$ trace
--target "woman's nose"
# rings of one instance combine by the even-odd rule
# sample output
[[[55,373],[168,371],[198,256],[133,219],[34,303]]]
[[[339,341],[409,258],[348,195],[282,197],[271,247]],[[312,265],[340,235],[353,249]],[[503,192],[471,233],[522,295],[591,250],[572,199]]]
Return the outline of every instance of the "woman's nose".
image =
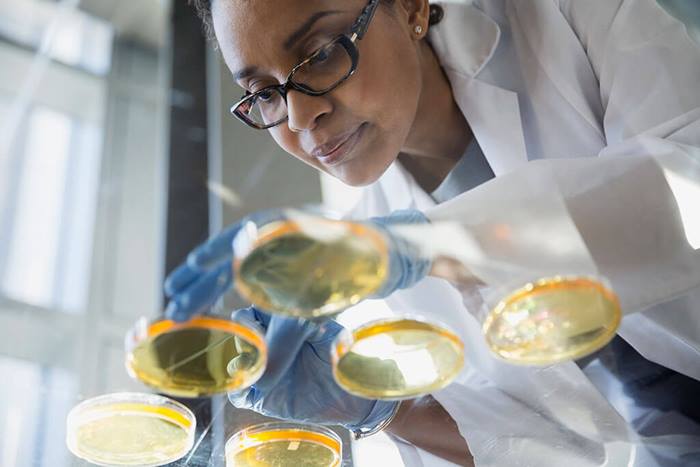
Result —
[[[294,90],[288,92],[287,96],[288,116],[288,126],[291,131],[296,132],[300,132],[314,129],[322,117],[332,111],[332,103],[324,96],[310,96]]]

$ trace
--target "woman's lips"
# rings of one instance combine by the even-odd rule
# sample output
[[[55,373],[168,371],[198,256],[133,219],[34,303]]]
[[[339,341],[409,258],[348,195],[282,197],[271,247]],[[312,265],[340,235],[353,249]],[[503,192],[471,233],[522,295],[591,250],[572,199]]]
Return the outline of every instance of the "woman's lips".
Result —
[[[361,124],[354,132],[349,135],[330,150],[326,152],[320,151],[318,149],[313,152],[314,156],[323,164],[327,166],[337,165],[343,162],[348,154],[350,154],[361,138],[364,132],[365,125]]]

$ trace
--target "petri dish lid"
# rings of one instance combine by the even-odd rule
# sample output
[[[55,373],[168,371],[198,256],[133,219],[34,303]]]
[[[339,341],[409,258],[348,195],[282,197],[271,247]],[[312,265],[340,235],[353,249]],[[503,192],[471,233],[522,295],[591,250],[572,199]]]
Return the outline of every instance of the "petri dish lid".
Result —
[[[621,309],[617,296],[602,277],[570,276],[554,276],[529,283],[513,292],[500,301],[490,313],[482,325],[488,346],[500,358],[514,364],[527,365],[545,365],[580,358],[599,350],[614,337],[621,320]]]
[[[281,422],[272,422],[249,427],[233,435],[227,442],[225,447],[226,467],[296,467],[300,466],[311,467],[335,467],[341,465],[342,457],[342,442],[338,435],[329,429],[320,426]]]
[[[336,314],[373,294],[383,285],[388,270],[388,252],[386,239],[382,233],[366,224],[323,218],[298,211],[288,210],[259,220],[250,220],[239,232],[234,240],[234,268],[235,286],[241,296],[263,309],[280,314],[305,318],[314,318]]]
[[[412,398],[433,392],[450,384],[460,372],[464,363],[464,347],[460,338],[445,326],[419,319],[402,317],[378,320],[365,324],[353,330],[346,330],[337,337],[332,350],[333,373],[337,383],[348,392],[357,396],[372,399],[397,400]]]
[[[158,395],[138,393],[113,393],[86,400],[74,407],[68,414],[66,443],[70,451],[76,456],[97,465],[110,466],[159,466],[173,462],[183,457],[192,449],[196,427],[195,415],[185,406],[175,401]]]
[[[165,394],[181,397],[199,397],[240,390],[253,384],[264,372],[267,360],[267,348],[261,332],[255,324],[238,322],[224,318],[211,316],[197,316],[184,323],[163,319],[150,322],[142,318],[126,336],[126,367],[132,377]]]

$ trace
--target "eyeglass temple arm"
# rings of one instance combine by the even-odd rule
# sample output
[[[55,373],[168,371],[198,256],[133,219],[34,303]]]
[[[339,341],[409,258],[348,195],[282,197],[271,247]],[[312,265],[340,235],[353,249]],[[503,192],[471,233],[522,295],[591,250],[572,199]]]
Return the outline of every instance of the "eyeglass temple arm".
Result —
[[[353,41],[362,39],[368,28],[370,22],[375,13],[380,0],[370,0],[366,6],[365,6],[360,15],[351,28],[351,38]]]

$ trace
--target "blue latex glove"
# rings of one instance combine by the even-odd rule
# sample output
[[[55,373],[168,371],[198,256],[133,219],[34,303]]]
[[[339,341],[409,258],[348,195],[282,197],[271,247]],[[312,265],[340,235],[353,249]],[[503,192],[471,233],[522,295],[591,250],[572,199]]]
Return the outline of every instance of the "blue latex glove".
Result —
[[[257,220],[264,220],[265,216],[271,215],[272,211],[261,211],[230,226],[219,234],[193,250],[188,256],[186,262],[173,271],[165,281],[165,294],[170,300],[165,312],[166,317],[178,321],[185,321],[192,316],[207,311],[231,286],[233,278],[232,263],[232,241],[245,222],[253,217]],[[432,261],[419,256],[416,249],[408,242],[393,234],[389,229],[392,225],[421,224],[430,222],[422,212],[414,210],[399,210],[386,217],[372,218],[369,223],[386,233],[390,240],[389,255],[389,269],[386,281],[380,290],[373,298],[384,298],[399,289],[411,287],[429,273]]]
[[[234,312],[234,319],[255,322],[266,330],[266,339],[269,354],[266,372],[258,382],[245,391],[229,394],[230,401],[238,408],[250,409],[267,416],[288,420],[326,425],[341,425],[351,430],[374,428],[391,416],[398,402],[363,399],[349,394],[337,385],[332,375],[330,351],[334,339],[344,328],[331,319],[321,323],[314,321],[270,315],[251,307]]]
[[[213,305],[231,286],[233,277],[232,264],[233,253],[232,248],[232,241],[245,221],[245,219],[228,227],[219,234],[196,248],[189,254],[186,261],[172,272],[167,278],[164,285],[165,294],[170,300],[165,312],[166,317],[178,321],[185,321],[195,314],[203,313]]]
[[[394,226],[416,224],[428,224],[429,220],[422,212],[415,210],[398,210],[385,217],[377,217],[370,219],[370,223],[385,233],[390,240],[389,251],[389,264],[387,277],[384,284],[378,292],[374,294],[373,298],[385,298],[400,289],[410,288],[425,277],[430,271],[433,262],[428,258],[422,257],[416,247],[406,240],[393,233],[390,228]]]

